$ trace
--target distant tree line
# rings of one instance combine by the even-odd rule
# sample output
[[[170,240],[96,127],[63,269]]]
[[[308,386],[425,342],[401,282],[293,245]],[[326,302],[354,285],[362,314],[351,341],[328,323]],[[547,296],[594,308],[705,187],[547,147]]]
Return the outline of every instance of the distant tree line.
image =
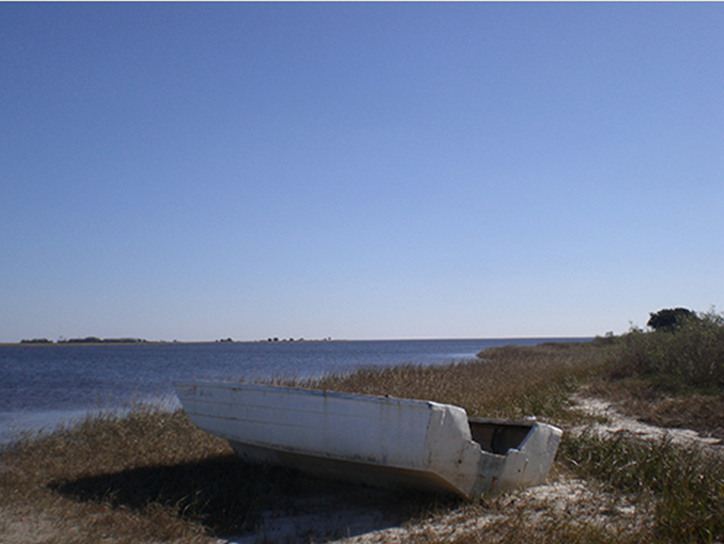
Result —
[[[93,336],[82,338],[73,338],[67,339],[61,338],[56,342],[59,344],[80,344],[111,343],[115,344],[120,343],[125,344],[146,343],[148,340],[137,338],[101,338]],[[33,339],[22,339],[20,343],[27,344],[48,344],[57,343],[45,338],[35,338]]]

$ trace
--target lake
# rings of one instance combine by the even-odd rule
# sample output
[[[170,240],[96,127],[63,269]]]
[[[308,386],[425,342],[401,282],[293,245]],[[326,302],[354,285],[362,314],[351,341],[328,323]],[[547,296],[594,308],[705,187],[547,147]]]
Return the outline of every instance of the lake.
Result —
[[[175,405],[172,382],[177,379],[250,380],[272,377],[313,377],[332,372],[347,372],[363,366],[391,366],[404,363],[430,365],[473,358],[481,350],[487,347],[506,344],[531,345],[546,341],[574,341],[583,339],[565,338],[469,339],[436,340],[312,341],[187,343],[94,344],[9,345],[0,347],[0,442],[6,442],[19,432],[26,430],[52,429],[61,422],[73,421],[92,411],[123,407],[135,400],[165,400],[171,406]]]

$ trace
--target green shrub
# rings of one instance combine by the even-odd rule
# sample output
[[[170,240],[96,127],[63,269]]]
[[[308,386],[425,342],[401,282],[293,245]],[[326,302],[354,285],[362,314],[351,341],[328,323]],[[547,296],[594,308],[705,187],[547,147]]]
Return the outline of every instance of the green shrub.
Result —
[[[650,313],[650,318],[646,325],[656,331],[673,331],[683,326],[691,320],[697,320],[696,313],[684,308],[677,308],[673,309],[663,309],[654,313]]]
[[[645,378],[651,383],[661,389],[673,392],[684,392],[691,389],[700,391],[713,392],[724,392],[724,317],[713,312],[698,315],[697,319],[687,319],[674,329],[666,329],[649,332],[634,329],[622,336],[611,350],[608,369],[610,378],[618,378],[636,376]]]

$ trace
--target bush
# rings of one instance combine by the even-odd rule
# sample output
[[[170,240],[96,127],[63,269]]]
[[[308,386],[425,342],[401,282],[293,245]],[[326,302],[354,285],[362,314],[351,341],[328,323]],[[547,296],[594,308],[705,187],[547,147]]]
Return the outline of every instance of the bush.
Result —
[[[663,309],[655,313],[650,313],[650,318],[646,325],[656,331],[673,331],[683,326],[692,320],[697,320],[696,314],[690,310],[683,308],[677,308],[673,309]]]
[[[639,329],[634,329],[622,336],[613,348],[611,362],[609,369],[610,377],[617,378],[636,376],[645,378],[662,389],[677,392],[693,389],[703,391],[724,391],[724,317],[712,311],[698,316],[694,319],[681,320],[675,329],[665,328],[651,332],[644,332]]]

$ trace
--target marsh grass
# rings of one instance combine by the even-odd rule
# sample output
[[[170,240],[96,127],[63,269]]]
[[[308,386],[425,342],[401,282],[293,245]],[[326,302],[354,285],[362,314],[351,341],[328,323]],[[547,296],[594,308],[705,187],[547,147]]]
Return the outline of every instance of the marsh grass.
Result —
[[[645,544],[658,542],[655,538],[651,538],[638,527],[628,527],[622,524],[604,524],[591,519],[578,511],[549,513],[543,516],[538,513],[537,520],[529,509],[521,507],[493,522],[487,527],[485,533],[473,533],[454,540],[455,544],[518,544],[523,542],[541,544]]]
[[[613,379],[630,378],[635,377],[645,380],[654,390],[674,394],[689,394],[693,392],[708,394],[724,393],[724,316],[711,312],[699,314],[697,318],[687,320],[682,326],[670,331],[645,332],[635,328],[616,340],[607,365],[607,373]]]
[[[430,400],[462,406],[472,416],[516,418],[535,417],[551,420],[565,419],[569,416],[570,394],[585,380],[595,373],[599,362],[596,348],[575,343],[550,344],[531,347],[509,346],[489,348],[480,353],[476,360],[431,366],[405,365],[388,368],[370,368],[358,370],[348,374],[335,374],[312,380],[279,381],[279,384],[334,391]]]
[[[649,441],[640,440],[622,433],[612,436],[605,436],[592,432],[586,432],[578,436],[566,436],[562,442],[559,457],[572,470],[585,477],[592,477],[619,492],[632,496],[645,505],[651,505],[654,512],[654,534],[667,542],[711,542],[724,537],[724,457],[719,453],[712,453],[698,448],[677,446],[668,439]]]
[[[210,472],[220,464],[235,462],[225,443],[195,429],[181,412],[171,413],[149,406],[136,406],[125,414],[107,413],[88,418],[75,427],[58,429],[50,435],[28,436],[0,450],[1,481],[0,505],[19,513],[28,525],[38,520],[37,509],[53,511],[67,529],[61,532],[69,542],[93,542],[112,533],[121,540],[142,536],[147,539],[160,540],[185,537],[190,542],[204,533],[201,527],[189,522],[204,514],[203,506],[205,490],[200,472]],[[174,474],[163,467],[176,467]],[[179,516],[179,511],[189,515]]]

